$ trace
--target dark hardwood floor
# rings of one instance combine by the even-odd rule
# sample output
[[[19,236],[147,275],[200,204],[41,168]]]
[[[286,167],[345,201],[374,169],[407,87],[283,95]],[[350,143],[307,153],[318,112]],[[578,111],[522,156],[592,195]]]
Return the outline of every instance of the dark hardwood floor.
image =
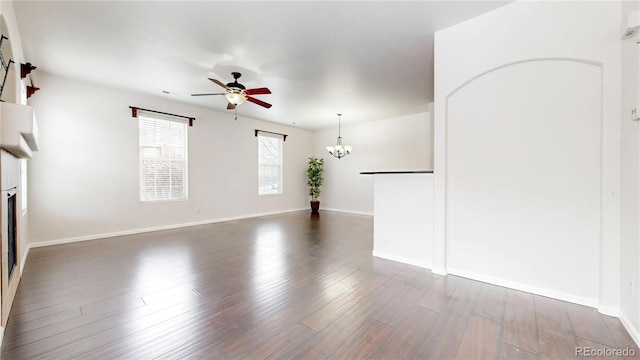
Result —
[[[601,315],[594,309],[453,276],[437,276],[428,270],[372,257],[372,217],[322,212],[319,218],[310,218],[307,211],[181,229],[31,249],[2,344],[2,359],[318,359],[432,359],[575,359],[577,346],[595,349],[634,348],[637,359],[640,353],[618,319]]]

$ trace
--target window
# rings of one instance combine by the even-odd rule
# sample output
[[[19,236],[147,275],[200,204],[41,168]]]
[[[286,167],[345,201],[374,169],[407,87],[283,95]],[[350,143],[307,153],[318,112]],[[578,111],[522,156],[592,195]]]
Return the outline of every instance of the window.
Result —
[[[139,161],[140,183],[140,201],[144,202],[155,201],[187,200],[187,122],[178,121],[155,117],[139,115]]]
[[[258,134],[258,181],[259,187],[258,189],[259,195],[281,194],[283,189],[282,182],[282,159],[283,139],[279,136],[273,136]]]
[[[21,189],[21,210],[22,214],[26,213],[27,209],[27,159],[20,159],[20,173],[21,185],[20,183]]]

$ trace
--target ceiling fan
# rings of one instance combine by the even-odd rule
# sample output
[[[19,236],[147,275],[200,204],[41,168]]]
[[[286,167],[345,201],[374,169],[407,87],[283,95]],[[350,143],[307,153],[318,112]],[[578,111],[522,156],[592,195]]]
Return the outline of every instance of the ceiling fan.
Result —
[[[265,87],[262,88],[246,89],[244,85],[240,84],[237,80],[241,77],[241,73],[237,72],[231,72],[232,76],[234,77],[234,81],[225,85],[225,84],[218,80],[211,78],[208,79],[224,88],[227,91],[223,93],[214,93],[192,94],[190,95],[195,96],[224,95],[228,101],[227,109],[235,109],[236,105],[242,104],[243,102],[248,101],[269,109],[272,105],[270,104],[255,98],[251,96],[254,95],[271,94],[271,91]]]

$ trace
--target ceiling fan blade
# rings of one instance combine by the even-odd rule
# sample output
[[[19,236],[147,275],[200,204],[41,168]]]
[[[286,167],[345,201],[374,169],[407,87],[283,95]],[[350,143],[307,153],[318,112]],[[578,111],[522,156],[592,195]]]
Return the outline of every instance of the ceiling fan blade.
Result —
[[[247,96],[247,101],[249,101],[266,108],[269,108],[273,105],[252,97],[251,96]]]
[[[268,88],[264,87],[263,88],[259,88],[249,89],[245,90],[246,94],[249,95],[256,95],[267,94],[271,94],[271,92]]]
[[[202,96],[219,95],[225,95],[225,93],[201,93],[199,94],[191,94],[191,96]]]
[[[230,102],[229,102],[227,106],[227,109],[230,110],[235,109],[236,105]]]
[[[211,81],[226,89],[228,89],[227,85],[223,83],[218,80],[211,78],[207,78]]]

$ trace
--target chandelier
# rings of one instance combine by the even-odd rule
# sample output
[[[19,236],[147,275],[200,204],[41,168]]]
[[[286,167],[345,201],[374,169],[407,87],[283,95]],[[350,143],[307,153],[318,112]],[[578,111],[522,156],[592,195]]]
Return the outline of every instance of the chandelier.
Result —
[[[337,144],[332,146],[327,146],[326,148],[329,153],[335,157],[339,159],[351,153],[352,149],[352,147],[347,145],[343,145],[341,136],[340,131],[340,118],[342,114],[337,114],[339,119],[339,132],[337,140]]]

